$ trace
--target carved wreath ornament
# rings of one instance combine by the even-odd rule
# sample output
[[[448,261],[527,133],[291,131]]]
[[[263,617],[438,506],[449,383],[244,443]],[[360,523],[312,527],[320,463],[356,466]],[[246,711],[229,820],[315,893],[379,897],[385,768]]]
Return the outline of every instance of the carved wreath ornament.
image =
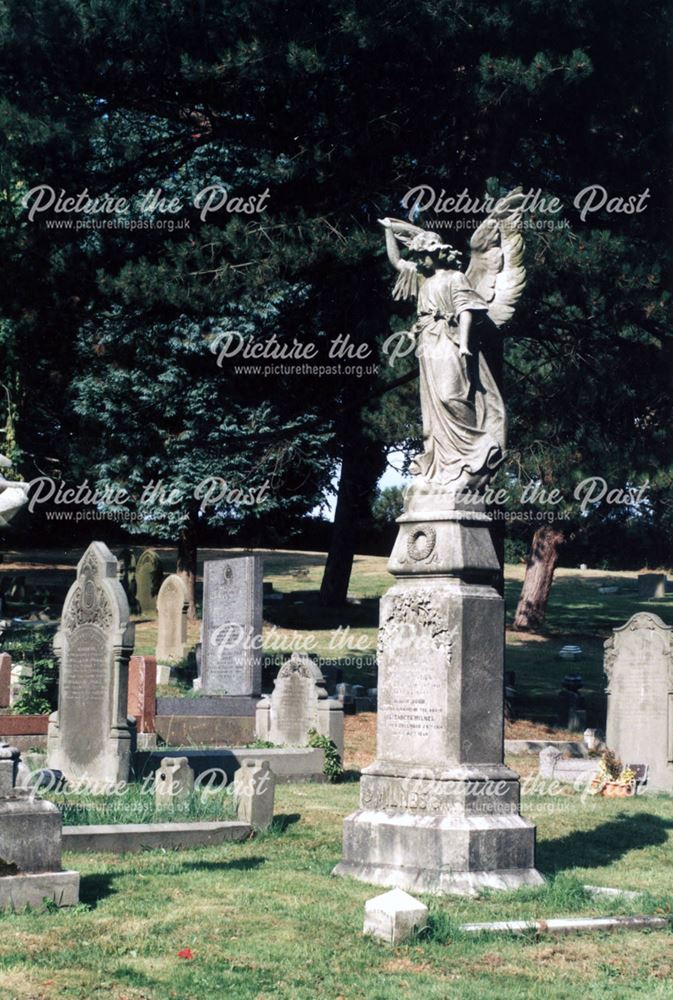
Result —
[[[426,560],[432,553],[435,548],[436,542],[436,532],[433,526],[426,525],[417,528],[407,536],[407,554],[413,560],[419,562]]]
[[[419,635],[425,635],[429,637],[436,648],[444,652],[448,664],[451,660],[452,647],[456,629],[449,627],[445,616],[435,602],[432,590],[417,590],[412,594],[399,595],[395,597],[381,625],[378,643],[378,657],[382,656],[387,642],[398,632],[406,631],[405,627],[414,627]]]

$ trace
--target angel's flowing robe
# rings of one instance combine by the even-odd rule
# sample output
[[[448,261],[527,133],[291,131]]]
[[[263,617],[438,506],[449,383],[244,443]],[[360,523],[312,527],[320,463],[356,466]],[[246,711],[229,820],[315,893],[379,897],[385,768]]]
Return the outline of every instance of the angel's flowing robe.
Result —
[[[416,337],[420,371],[420,392],[425,452],[415,458],[410,469],[414,475],[421,475],[430,481],[457,488],[481,485],[503,459],[506,433],[506,418],[503,400],[481,351],[472,357],[460,356],[458,318],[463,311],[479,312],[488,310],[487,302],[471,287],[463,273],[455,270],[438,270],[418,286],[418,318],[411,332]]]

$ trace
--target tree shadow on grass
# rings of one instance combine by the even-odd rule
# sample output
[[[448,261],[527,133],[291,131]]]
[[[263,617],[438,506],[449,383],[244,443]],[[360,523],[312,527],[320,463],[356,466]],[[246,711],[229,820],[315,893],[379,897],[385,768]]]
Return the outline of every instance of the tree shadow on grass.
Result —
[[[668,840],[667,831],[673,829],[673,822],[651,814],[641,812],[634,814],[621,813],[616,819],[604,823],[592,830],[575,832],[559,838],[539,843],[537,850],[537,864],[545,874],[550,875],[576,867],[606,867],[618,860],[630,851],[664,843]]]
[[[82,875],[80,878],[80,902],[88,906],[92,909],[96,907],[99,901],[116,892],[112,885],[115,874],[98,874]]]
[[[206,860],[189,862],[187,861],[181,863],[180,867],[184,872],[191,871],[216,871],[222,873],[229,871],[247,871],[256,869],[266,863],[267,859],[261,856],[254,856],[224,861],[210,861]]]

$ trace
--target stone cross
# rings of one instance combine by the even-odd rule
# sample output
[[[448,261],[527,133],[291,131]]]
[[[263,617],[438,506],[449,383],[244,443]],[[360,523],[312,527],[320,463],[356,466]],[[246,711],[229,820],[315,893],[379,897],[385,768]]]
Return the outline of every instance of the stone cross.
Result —
[[[93,541],[78,564],[76,580],[69,589],[63,608],[60,627],[55,637],[54,646],[60,664],[58,710],[50,718],[48,741],[48,767],[62,771],[69,780],[84,778],[114,782],[128,780],[131,749],[131,735],[127,721],[128,663],[133,648],[134,626],[130,624],[128,603],[122,587],[117,578],[117,561],[104,543]]]

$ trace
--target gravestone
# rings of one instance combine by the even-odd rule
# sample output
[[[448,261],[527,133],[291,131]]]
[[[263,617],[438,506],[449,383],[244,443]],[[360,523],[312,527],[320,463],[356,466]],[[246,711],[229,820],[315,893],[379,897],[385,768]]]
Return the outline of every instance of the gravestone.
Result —
[[[260,701],[257,708],[256,725],[257,738],[282,746],[305,747],[308,743],[310,729],[333,740],[343,758],[343,707],[338,700],[328,698],[323,676],[318,666],[306,655],[295,653],[281,668],[274,683],[273,693]]]
[[[129,672],[127,712],[128,716],[135,718],[137,732],[139,736],[146,734],[154,734],[155,730],[157,671],[156,658],[148,656],[131,656],[129,663]]]
[[[262,582],[263,564],[260,556],[245,556],[229,559],[205,561],[204,568],[203,626],[201,664],[201,689],[203,693],[233,696],[258,696],[261,691]]]
[[[7,708],[10,704],[10,689],[11,681],[12,659],[10,653],[0,653],[0,708]]]
[[[613,634],[605,643],[604,670],[608,679],[608,693],[606,743],[623,761],[637,761],[648,765],[648,788],[673,793],[673,627],[664,624],[657,615],[642,612],[636,614],[624,625],[613,630]]]
[[[248,824],[255,830],[263,830],[268,828],[273,820],[275,789],[276,779],[268,761],[245,760],[235,774],[233,790],[238,819]]]
[[[10,670],[10,682],[9,705],[14,706],[21,697],[27,682],[32,678],[33,670],[29,664],[23,663],[16,663],[11,665]]]
[[[54,639],[54,647],[59,663],[58,711],[50,717],[48,740],[48,767],[62,771],[68,780],[85,778],[113,782],[128,780],[131,748],[131,735],[127,719],[128,663],[133,648],[134,626],[130,624],[128,603],[122,587],[117,578],[117,561],[104,543],[93,541],[78,564],[77,577],[69,590],[64,603],[60,627]]]
[[[135,575],[136,581],[136,597],[141,614],[154,614],[157,609],[157,598],[163,577],[163,571],[161,561],[155,550],[147,549],[138,558]]]
[[[666,596],[666,574],[658,573],[643,573],[638,576],[638,582],[639,596],[640,600],[646,600],[661,599]]]
[[[183,580],[176,574],[171,574],[164,579],[157,597],[158,633],[156,656],[157,661],[163,665],[181,661],[186,654],[187,631],[188,594]]]
[[[135,555],[132,549],[127,547],[121,550],[117,556],[118,564],[118,579],[122,586],[126,595],[131,613],[135,613],[139,610],[136,598],[136,560]]]
[[[162,759],[161,764],[155,775],[155,803],[158,808],[172,808],[178,803],[189,801],[194,789],[194,772],[190,765],[187,757],[167,757]]]

